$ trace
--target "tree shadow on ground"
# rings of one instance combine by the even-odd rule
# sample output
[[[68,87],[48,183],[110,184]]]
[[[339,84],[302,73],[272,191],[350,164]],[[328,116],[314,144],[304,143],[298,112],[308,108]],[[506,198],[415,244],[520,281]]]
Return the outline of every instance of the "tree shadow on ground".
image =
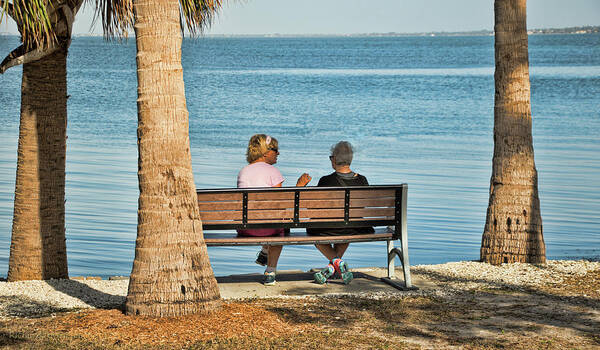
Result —
[[[15,347],[26,342],[27,340],[24,336],[20,334],[16,334],[8,332],[2,331],[0,329],[0,347],[9,347],[7,346]]]
[[[427,271],[422,274],[434,279],[454,283],[477,283],[481,285],[479,289],[468,292],[461,291],[456,288],[453,292],[457,294],[465,294],[466,302],[487,306],[497,316],[508,314],[519,317],[522,321],[551,326],[565,326],[570,329],[587,333],[600,328],[600,318],[597,312],[600,308],[600,302],[598,298],[580,295],[566,295],[556,294],[529,286],[524,286],[508,282],[497,282],[474,278],[473,279],[452,277],[439,273]],[[545,265],[539,265],[539,269],[547,269]]]
[[[352,329],[368,327],[388,336],[415,337],[425,342],[441,339],[449,344],[503,347],[512,342],[511,334],[536,343],[556,338],[570,346],[569,334],[580,337],[592,347],[600,345],[600,337],[596,334],[600,326],[600,299],[581,295],[562,295],[508,282],[495,282],[477,278],[458,278],[433,272],[420,272],[438,283],[440,292],[435,290],[414,292],[399,292],[397,297],[376,299],[351,296],[334,299],[322,298],[307,302],[305,309],[299,310],[285,304],[269,306],[270,310],[280,315],[290,323],[307,323],[320,325],[324,327],[339,327]],[[481,285],[473,290],[466,290],[455,286],[474,282]],[[502,345],[499,340],[509,342]]]
[[[55,313],[69,311],[70,309],[59,307],[46,303],[41,302],[22,296],[0,296],[0,310],[2,310],[0,317],[19,317],[36,318],[45,317]]]
[[[118,309],[124,311],[125,296],[115,295],[106,293],[93,288],[84,283],[70,279],[61,279],[59,280],[51,280],[45,281],[55,290],[77,299],[92,307],[102,309]]]
[[[373,293],[383,292],[392,293],[394,289],[377,278],[361,272],[354,272],[354,281],[349,285],[345,285],[339,278],[330,279],[324,286],[315,282],[313,272],[291,271],[288,271],[277,274],[277,285],[266,287],[262,285],[263,274],[252,274],[225,276],[216,278],[219,285],[224,290],[223,295],[234,294],[239,297],[247,297],[256,290],[260,290],[261,296],[266,297],[271,296],[275,297],[283,295],[290,296],[325,295],[335,295],[354,294],[366,292]],[[243,294],[244,290],[248,294]]]

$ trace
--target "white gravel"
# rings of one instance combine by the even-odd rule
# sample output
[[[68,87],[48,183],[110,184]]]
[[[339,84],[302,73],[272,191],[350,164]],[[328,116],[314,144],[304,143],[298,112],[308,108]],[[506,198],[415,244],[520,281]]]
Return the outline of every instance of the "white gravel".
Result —
[[[476,262],[454,262],[437,265],[419,265],[411,267],[412,276],[438,281],[433,288],[423,288],[419,290],[399,293],[362,293],[358,296],[379,299],[389,297],[405,297],[417,295],[426,295],[442,297],[448,297],[462,290],[475,290],[482,287],[489,288],[498,288],[521,289],[534,287],[549,283],[561,283],[565,277],[583,275],[591,271],[600,271],[600,262],[562,260],[558,261],[548,261],[546,265],[514,264],[506,264],[497,266]],[[48,315],[60,311],[88,308],[122,308],[127,294],[128,279],[119,280],[56,280],[44,281],[0,282],[0,319],[15,317],[36,317]]]
[[[0,282],[0,319],[8,317],[33,317],[51,314],[58,311],[86,308],[119,308],[124,304],[128,286],[128,280],[66,280],[61,280],[5,282]]]
[[[438,265],[419,265],[411,267],[411,273],[429,276],[448,281],[455,288],[471,290],[483,285],[489,286],[497,286],[498,288],[519,289],[534,287],[549,283],[559,284],[567,277],[584,275],[591,271],[600,270],[600,262],[583,260],[550,260],[545,264],[538,265],[517,263],[496,266],[478,262],[454,262]]]

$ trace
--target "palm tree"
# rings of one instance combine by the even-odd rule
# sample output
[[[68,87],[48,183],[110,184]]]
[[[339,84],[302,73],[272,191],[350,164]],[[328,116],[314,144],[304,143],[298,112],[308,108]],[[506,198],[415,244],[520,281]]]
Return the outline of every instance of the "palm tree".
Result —
[[[66,59],[71,37],[71,30],[74,16],[82,1],[58,2],[37,7],[21,2],[8,3],[0,1],[1,9],[15,20],[22,36],[23,45],[11,52],[0,65],[0,73],[13,66],[23,63],[20,122],[13,222],[8,275],[8,281],[61,278],[68,278],[68,273],[65,234],[65,168],[67,113],[67,92]]]
[[[135,254],[126,301],[126,313],[136,315],[163,316],[176,316],[213,310],[220,305],[220,293],[208,257],[203,237],[191,163],[188,119],[181,62],[182,29],[180,19],[180,7],[189,29],[193,32],[207,22],[220,6],[219,0],[190,1],[164,0],[133,0],[133,12],[126,8],[130,3],[118,3],[107,0],[97,7],[102,14],[105,33],[120,33],[131,25],[130,13],[136,14],[133,19],[137,49],[138,105],[138,175],[140,194],[138,204],[138,221]]]
[[[538,182],[533,150],[528,51],[528,41],[526,23],[526,0],[495,0],[495,96],[494,119],[494,148],[489,203],[480,254],[482,261],[494,264],[518,262],[535,263],[545,263],[545,250],[538,192]]]

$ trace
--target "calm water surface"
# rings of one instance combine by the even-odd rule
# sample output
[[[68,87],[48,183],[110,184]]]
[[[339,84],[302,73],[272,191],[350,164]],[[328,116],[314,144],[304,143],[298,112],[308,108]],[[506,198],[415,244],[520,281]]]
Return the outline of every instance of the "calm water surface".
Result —
[[[409,183],[408,218],[410,258],[413,265],[477,259],[487,206],[493,144],[493,37],[460,37],[210,38],[184,41],[183,58],[195,180],[198,188],[234,187],[237,173],[245,164],[245,145],[253,133],[268,133],[279,139],[281,154],[277,165],[287,179],[284,185],[293,185],[301,172],[309,172],[315,180],[331,172],[328,157],[329,146],[342,139],[350,140],[357,148],[353,168],[375,184]],[[69,111],[66,194],[66,226],[70,275],[125,275],[130,273],[136,232],[137,180],[135,42],[107,43],[99,38],[80,37],[73,39],[68,60]],[[530,36],[530,52],[534,145],[548,258],[600,258],[600,64],[600,34]],[[11,68],[0,79],[0,275],[6,275],[9,254],[19,116],[21,68]],[[208,249],[216,275],[262,271],[253,261],[256,247]],[[352,245],[346,256],[350,266],[385,266],[385,243],[365,243]],[[314,247],[285,247],[280,263],[280,269],[306,269],[324,264]],[[18,45],[18,37],[0,37],[0,53],[5,55]]]

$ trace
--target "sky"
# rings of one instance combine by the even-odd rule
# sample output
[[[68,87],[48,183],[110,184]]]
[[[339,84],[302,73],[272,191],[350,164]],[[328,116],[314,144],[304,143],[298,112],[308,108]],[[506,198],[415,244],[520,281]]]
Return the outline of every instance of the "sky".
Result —
[[[493,0],[421,0],[417,1],[395,0],[305,0],[301,1],[271,0],[223,0],[224,5],[206,34],[336,34],[379,33],[395,32],[400,33],[439,32],[443,31],[450,32],[480,30],[493,30]],[[528,0],[528,28],[554,28],[593,25],[600,25],[600,0]],[[93,6],[87,4],[77,16],[74,25],[74,34],[101,34],[101,27],[97,25],[90,29],[90,25],[93,14]],[[13,21],[5,19],[0,26],[0,32],[18,33]]]

